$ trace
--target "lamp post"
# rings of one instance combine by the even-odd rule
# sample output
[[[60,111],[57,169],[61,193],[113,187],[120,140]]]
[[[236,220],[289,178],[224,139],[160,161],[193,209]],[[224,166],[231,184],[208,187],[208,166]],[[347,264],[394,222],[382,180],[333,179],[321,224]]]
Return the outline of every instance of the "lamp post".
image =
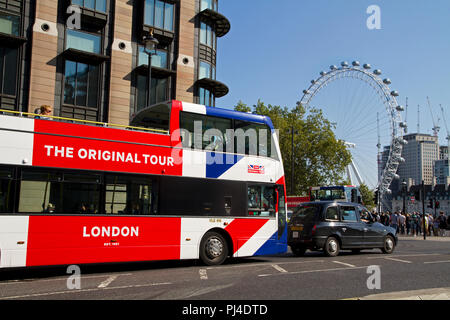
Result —
[[[148,56],[148,83],[147,102],[147,106],[148,108],[151,104],[151,63],[152,55],[157,53],[156,52],[156,48],[159,43],[157,39],[153,37],[153,29],[150,29],[150,32],[148,36],[143,36],[143,40],[145,47],[144,46],[144,51]]]
[[[401,185],[402,185],[403,202],[403,208],[402,213],[406,215],[406,198],[407,184],[403,178],[403,181]]]

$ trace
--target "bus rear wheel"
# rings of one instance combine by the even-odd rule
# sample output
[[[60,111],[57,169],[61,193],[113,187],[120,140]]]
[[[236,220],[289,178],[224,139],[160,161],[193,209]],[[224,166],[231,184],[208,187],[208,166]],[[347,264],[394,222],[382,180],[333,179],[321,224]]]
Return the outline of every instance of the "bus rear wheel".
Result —
[[[228,256],[228,246],[226,241],[224,237],[220,234],[216,232],[211,231],[206,233],[202,239],[200,246],[200,257],[201,261],[207,265],[220,265],[225,261]]]

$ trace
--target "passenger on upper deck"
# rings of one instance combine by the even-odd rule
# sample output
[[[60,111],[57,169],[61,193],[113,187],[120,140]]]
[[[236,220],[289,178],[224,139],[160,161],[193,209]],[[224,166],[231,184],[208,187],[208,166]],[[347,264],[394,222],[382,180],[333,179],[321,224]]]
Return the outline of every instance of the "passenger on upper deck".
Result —
[[[41,107],[35,110],[35,114],[38,110],[39,113],[39,116],[36,116],[35,119],[39,119],[52,120],[52,118],[48,117],[50,115],[52,111],[52,107],[48,105],[42,105]]]

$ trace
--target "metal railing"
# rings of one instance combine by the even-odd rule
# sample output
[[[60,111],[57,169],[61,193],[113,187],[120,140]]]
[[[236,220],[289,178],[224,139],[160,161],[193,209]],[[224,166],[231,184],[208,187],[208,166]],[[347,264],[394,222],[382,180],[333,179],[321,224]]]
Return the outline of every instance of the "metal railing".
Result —
[[[14,115],[22,117],[32,117],[37,119],[41,119],[48,118],[66,122],[93,125],[105,127],[126,129],[129,130],[134,130],[148,132],[156,133],[169,134],[169,131],[160,129],[149,128],[132,126],[116,124],[86,120],[72,118],[68,118],[56,116],[52,116],[42,115],[34,113],[15,111],[3,109],[0,109],[0,114],[7,115]]]

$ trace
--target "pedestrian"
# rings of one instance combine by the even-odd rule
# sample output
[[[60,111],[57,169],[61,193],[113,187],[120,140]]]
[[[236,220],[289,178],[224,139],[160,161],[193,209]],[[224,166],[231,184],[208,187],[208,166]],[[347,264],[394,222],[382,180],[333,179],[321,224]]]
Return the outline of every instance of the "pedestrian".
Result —
[[[439,236],[445,236],[446,231],[447,227],[447,221],[446,216],[445,216],[443,211],[440,211],[440,215],[439,216],[436,220],[437,220],[439,225],[438,228],[439,232]]]
[[[406,235],[410,235],[411,225],[411,216],[408,212],[406,215],[406,222],[405,220],[406,226]]]
[[[49,117],[52,112],[52,107],[48,105],[42,105],[39,109],[39,115],[34,118],[38,119],[51,120],[53,119]],[[38,109],[35,110],[35,111],[36,112]]]
[[[395,229],[398,234],[399,224],[399,216],[397,211],[390,216],[390,218],[389,222],[391,227]]]
[[[405,213],[401,213],[400,215],[399,213],[398,220],[399,228],[402,235],[406,234],[405,233],[405,228],[406,218],[404,214]]]

